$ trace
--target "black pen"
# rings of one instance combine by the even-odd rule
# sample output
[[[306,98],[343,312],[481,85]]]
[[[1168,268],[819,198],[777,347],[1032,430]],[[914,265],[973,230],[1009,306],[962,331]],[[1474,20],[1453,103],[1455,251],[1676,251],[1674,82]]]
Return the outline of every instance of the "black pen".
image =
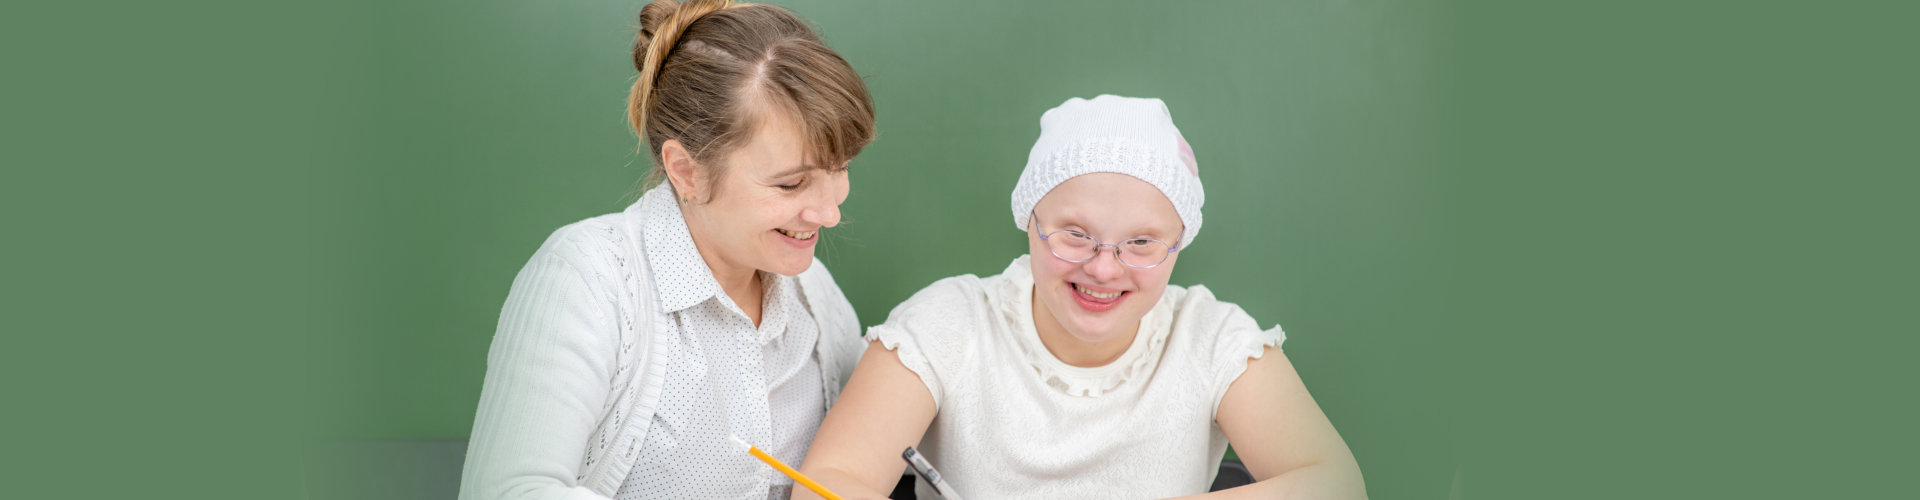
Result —
[[[950,485],[946,483],[940,475],[925,458],[920,455],[913,447],[908,447],[902,452],[902,457],[913,471],[940,495],[947,500],[961,500]]]

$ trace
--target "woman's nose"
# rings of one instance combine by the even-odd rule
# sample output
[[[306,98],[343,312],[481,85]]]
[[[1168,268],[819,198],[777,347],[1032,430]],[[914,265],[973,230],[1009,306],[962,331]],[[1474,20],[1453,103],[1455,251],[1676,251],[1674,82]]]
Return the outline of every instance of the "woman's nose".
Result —
[[[805,221],[811,224],[817,224],[823,227],[833,227],[837,225],[840,220],[840,212],[836,204],[828,203],[818,204],[805,210],[803,217]]]
[[[833,186],[822,189],[815,189],[807,203],[807,207],[803,209],[802,219],[811,224],[817,224],[824,227],[835,227],[841,219],[841,214],[838,208],[839,204],[845,200],[846,186],[843,179],[839,186]]]

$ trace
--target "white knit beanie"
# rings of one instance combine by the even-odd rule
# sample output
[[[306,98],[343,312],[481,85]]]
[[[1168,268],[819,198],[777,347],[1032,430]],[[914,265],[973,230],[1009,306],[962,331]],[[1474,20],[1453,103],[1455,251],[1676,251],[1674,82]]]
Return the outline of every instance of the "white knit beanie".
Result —
[[[1011,197],[1014,220],[1018,229],[1026,231],[1029,217],[1037,202],[1058,185],[1076,176],[1099,172],[1113,172],[1133,176],[1155,186],[1171,201],[1184,225],[1184,231],[1175,248],[1184,248],[1192,242],[1202,225],[1201,210],[1205,197],[1192,150],[1173,123],[1169,112],[1162,100],[1101,95],[1091,100],[1072,98],[1042,115],[1041,132]]]

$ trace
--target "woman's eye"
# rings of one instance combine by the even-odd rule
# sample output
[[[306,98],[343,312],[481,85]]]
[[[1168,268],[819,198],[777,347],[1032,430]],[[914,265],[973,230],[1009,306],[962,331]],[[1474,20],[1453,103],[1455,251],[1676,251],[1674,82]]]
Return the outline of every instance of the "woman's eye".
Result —
[[[775,186],[784,191],[794,191],[798,189],[802,186],[802,182],[795,182],[791,183],[785,184],[780,184]]]

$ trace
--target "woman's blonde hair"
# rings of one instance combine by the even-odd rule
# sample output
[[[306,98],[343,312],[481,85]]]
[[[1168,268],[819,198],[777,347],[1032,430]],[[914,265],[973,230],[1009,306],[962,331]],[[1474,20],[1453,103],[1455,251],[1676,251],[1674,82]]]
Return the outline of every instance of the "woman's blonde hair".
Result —
[[[805,136],[807,164],[837,170],[869,143],[875,134],[873,103],[861,78],[844,59],[823,44],[812,28],[791,12],[771,5],[737,4],[729,0],[655,1],[643,7],[639,16],[640,28],[633,50],[633,61],[640,74],[629,95],[629,120],[648,147],[656,165],[646,182],[649,186],[660,179],[662,146],[668,140],[678,140],[712,180],[724,174],[724,156],[748,142],[768,113],[783,113],[797,124]]]

